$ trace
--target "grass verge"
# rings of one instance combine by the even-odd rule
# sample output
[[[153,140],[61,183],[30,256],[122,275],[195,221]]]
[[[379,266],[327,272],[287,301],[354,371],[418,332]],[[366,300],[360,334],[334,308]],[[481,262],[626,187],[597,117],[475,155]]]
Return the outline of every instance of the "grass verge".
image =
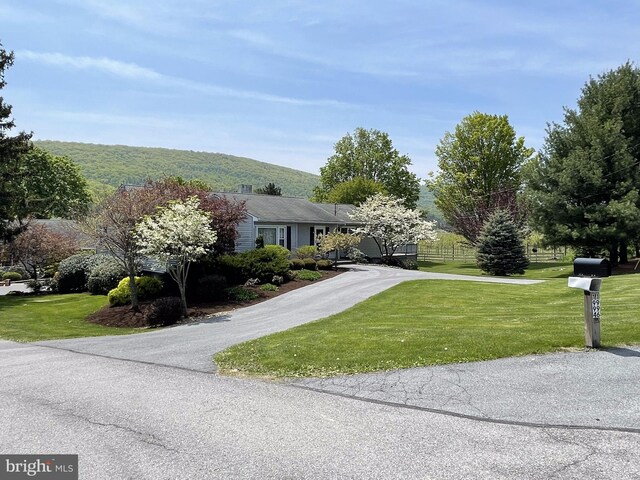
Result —
[[[568,288],[565,279],[552,279],[540,284],[532,285],[489,284],[459,281],[412,281],[401,284],[377,295],[339,314],[286,331],[234,346],[216,355],[214,359],[223,373],[280,377],[327,376],[450,363],[476,361],[584,347],[583,292]],[[640,320],[637,313],[640,306],[640,276],[627,275],[604,279],[601,297],[602,307],[602,346],[640,343]]]
[[[107,304],[107,299],[103,296],[92,296],[88,294],[69,294],[67,295],[16,296],[0,296],[0,339],[24,342],[80,337],[125,334],[133,333],[140,330],[128,328],[117,328],[101,326],[85,321],[87,316]]]

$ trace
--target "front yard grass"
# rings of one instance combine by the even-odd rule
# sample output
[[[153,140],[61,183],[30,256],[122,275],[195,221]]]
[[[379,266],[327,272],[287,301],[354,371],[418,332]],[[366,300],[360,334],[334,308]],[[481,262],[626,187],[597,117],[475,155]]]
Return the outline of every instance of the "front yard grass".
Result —
[[[234,346],[216,355],[214,359],[223,373],[279,377],[324,376],[493,359],[505,357],[584,348],[583,292],[567,287],[566,279],[550,279],[543,283],[532,285],[489,284],[463,281],[438,281],[422,280],[403,283],[377,295],[339,314],[286,331]],[[602,311],[601,329],[603,346],[609,346],[640,343],[640,275],[625,275],[604,279],[601,293]]]
[[[140,330],[128,328],[117,328],[101,326],[85,321],[86,317],[108,303],[106,296],[94,296],[87,294],[68,294],[64,295],[18,296],[0,296],[0,339],[24,342],[91,336],[113,335],[133,333]]]
[[[565,278],[573,274],[573,264],[570,262],[541,262],[539,263],[531,263],[527,268],[524,275],[512,275],[513,278],[541,279],[560,278]],[[487,274],[481,271],[475,263],[461,262],[436,262],[422,261],[418,263],[420,271],[439,273],[447,273],[464,275],[487,276]]]

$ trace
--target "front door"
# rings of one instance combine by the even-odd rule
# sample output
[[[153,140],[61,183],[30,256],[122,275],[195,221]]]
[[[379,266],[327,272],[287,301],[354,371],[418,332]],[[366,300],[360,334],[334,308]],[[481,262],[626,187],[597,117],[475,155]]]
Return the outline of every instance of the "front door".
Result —
[[[323,235],[325,235],[326,230],[324,226],[318,226],[316,225],[314,229],[315,232],[314,237],[314,242],[316,246],[318,246]]]

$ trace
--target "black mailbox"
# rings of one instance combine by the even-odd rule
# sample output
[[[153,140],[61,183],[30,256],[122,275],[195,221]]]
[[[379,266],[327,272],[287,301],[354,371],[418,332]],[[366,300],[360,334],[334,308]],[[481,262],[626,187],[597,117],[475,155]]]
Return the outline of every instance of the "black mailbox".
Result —
[[[574,276],[593,277],[607,277],[611,276],[611,264],[607,259],[593,258],[576,258],[574,261]]]

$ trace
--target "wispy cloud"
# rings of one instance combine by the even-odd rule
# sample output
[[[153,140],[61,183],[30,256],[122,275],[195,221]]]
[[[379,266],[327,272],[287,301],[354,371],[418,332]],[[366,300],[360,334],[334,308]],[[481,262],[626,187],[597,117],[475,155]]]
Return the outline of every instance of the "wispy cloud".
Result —
[[[130,79],[157,80],[162,79],[162,75],[151,69],[145,68],[133,63],[123,62],[103,57],[70,56],[59,53],[54,53],[36,52],[28,50],[23,50],[18,52],[19,59],[28,59],[40,63],[60,67],[70,67],[82,70],[91,70],[105,72],[114,75]]]
[[[309,99],[281,96],[257,91],[237,89],[213,84],[194,81],[183,78],[165,75],[154,70],[133,63],[129,63],[102,57],[71,56],[59,53],[36,52],[28,50],[18,52],[20,58],[58,67],[69,67],[82,70],[91,70],[104,72],[128,79],[150,81],[161,86],[183,88],[203,94],[285,104],[297,106],[336,107],[353,107],[353,105],[333,99]]]

